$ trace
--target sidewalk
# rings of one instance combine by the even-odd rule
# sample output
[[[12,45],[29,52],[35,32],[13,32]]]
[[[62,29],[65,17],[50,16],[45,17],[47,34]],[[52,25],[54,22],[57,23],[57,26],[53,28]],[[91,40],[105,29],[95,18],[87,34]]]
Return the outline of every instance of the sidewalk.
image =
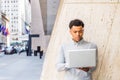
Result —
[[[22,53],[19,55],[20,54],[6,55],[2,54],[2,56],[0,53],[0,80],[40,80],[41,70],[42,72],[42,67],[44,59],[43,58],[41,59],[40,60],[39,56],[26,56],[26,53]]]

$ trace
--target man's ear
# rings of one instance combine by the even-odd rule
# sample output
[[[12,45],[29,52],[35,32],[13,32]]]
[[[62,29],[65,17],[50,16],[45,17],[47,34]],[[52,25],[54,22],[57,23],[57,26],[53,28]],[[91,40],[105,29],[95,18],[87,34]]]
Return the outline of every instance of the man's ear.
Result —
[[[84,34],[84,28],[82,28],[83,32]]]

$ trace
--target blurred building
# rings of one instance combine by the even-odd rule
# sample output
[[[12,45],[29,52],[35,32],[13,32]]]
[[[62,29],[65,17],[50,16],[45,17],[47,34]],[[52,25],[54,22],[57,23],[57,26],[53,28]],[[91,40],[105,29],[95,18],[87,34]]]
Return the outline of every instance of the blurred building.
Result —
[[[23,35],[29,34],[29,30],[31,25],[31,5],[29,0],[24,0],[25,4],[25,22],[24,20],[25,24],[25,25],[22,30],[23,30]]]
[[[9,41],[9,20],[6,15],[7,14],[4,14],[0,12],[0,44],[4,44],[8,46],[9,46],[10,42]]]
[[[32,41],[32,49],[36,49],[38,47],[36,46],[41,46],[41,47],[45,52],[49,43],[50,36],[52,31],[56,16],[59,4],[59,1],[61,0],[31,0],[32,19],[31,28],[31,34],[37,34],[41,36],[38,38],[33,38]]]
[[[25,41],[25,45],[28,40],[28,37],[30,32],[31,22],[31,5],[29,0],[24,0],[24,5],[25,15],[25,19],[23,21],[24,24],[22,28],[22,34],[19,38],[22,42],[23,44]]]
[[[25,23],[30,24],[30,21],[25,21],[28,19],[24,16],[26,16],[26,12],[24,11],[26,11],[26,7],[27,5],[25,4],[28,4],[30,6],[28,3],[29,2],[25,2],[28,0],[1,0],[1,9],[3,13],[4,13],[9,17],[10,23],[9,27],[10,31],[10,43],[21,42],[22,42],[21,35],[22,37],[25,31],[24,30],[25,26],[26,27]],[[27,12],[28,10],[31,8],[27,7]],[[31,14],[31,12],[28,13]],[[29,16],[31,17],[30,14]]]
[[[53,28],[55,21],[57,13],[60,0],[47,0],[47,29],[46,27],[47,31],[46,34],[49,35],[52,33]],[[42,11],[43,11],[43,10],[42,9]]]
[[[44,29],[46,35],[51,35],[54,24],[57,12],[60,1],[61,0],[39,0],[42,14],[42,17]]]

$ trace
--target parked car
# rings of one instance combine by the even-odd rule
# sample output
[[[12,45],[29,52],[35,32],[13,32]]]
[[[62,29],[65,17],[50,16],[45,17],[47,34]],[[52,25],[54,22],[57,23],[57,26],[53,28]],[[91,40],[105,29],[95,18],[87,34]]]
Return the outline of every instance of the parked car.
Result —
[[[4,47],[1,47],[0,50],[0,52],[4,52],[5,48],[4,50]]]
[[[2,42],[0,45],[0,53],[4,52],[5,48],[5,46]]]
[[[25,50],[24,46],[16,46],[15,48],[19,54],[20,53],[25,52]]]
[[[12,54],[17,53],[17,51],[14,47],[10,46],[11,47],[6,47],[4,51],[5,54]]]
[[[25,52],[25,50],[26,52],[25,47],[21,47],[19,53]]]

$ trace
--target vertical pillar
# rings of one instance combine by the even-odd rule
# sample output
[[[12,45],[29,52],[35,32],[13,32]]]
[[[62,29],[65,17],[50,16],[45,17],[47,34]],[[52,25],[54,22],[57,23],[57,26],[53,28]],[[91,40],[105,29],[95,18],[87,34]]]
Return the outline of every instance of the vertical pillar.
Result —
[[[36,46],[41,46],[41,47],[44,51],[45,47],[45,36],[44,38],[45,34],[44,36],[44,31],[42,17],[41,12],[41,8],[39,0],[31,0],[31,7],[32,17],[31,30],[30,29],[31,34],[38,34],[42,36],[38,38],[33,38],[31,44],[32,44],[31,48],[34,50],[38,47]]]
[[[120,75],[119,77],[120,71],[120,62],[119,64],[120,58],[120,26],[119,28],[120,22],[120,1],[116,0],[61,0],[62,2],[60,5],[54,28],[46,55],[42,73],[41,80],[63,80],[64,75],[64,71],[62,72],[57,72],[56,68],[55,66],[59,48],[62,43],[65,43],[70,41],[70,37],[68,25],[71,20],[76,18],[80,19],[84,21],[85,25],[84,39],[85,39],[88,41],[96,43],[98,47],[98,62],[97,67],[92,76],[93,76],[93,80],[120,80]]]

